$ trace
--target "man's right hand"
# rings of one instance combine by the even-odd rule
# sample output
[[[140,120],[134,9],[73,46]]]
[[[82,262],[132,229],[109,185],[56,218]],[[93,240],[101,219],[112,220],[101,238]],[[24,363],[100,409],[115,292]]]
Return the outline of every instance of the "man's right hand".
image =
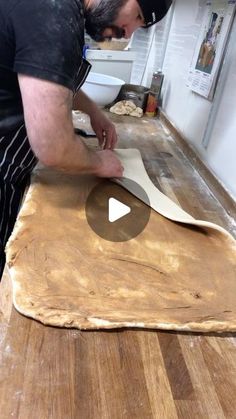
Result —
[[[96,154],[100,162],[95,173],[96,176],[106,178],[119,177],[119,178],[123,176],[123,173],[124,169],[120,161],[112,150],[103,150],[101,151],[97,151]]]

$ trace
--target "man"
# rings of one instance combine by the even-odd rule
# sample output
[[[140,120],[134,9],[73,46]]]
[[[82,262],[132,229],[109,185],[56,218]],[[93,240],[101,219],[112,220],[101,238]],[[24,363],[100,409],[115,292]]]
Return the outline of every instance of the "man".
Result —
[[[80,90],[89,70],[89,65],[82,57],[84,42],[84,28],[98,42],[112,37],[128,39],[137,28],[154,24],[164,16],[172,1],[156,0],[0,0],[0,180],[0,276],[5,262],[4,247],[13,228],[22,196],[30,174],[38,160],[44,164],[69,173],[91,173],[101,177],[121,177],[123,172],[121,164],[113,152],[117,139],[114,126],[96,105]],[[82,110],[90,116],[91,124],[98,138],[101,148],[98,152],[87,148],[82,139],[74,134],[71,112],[74,103],[74,108]]]

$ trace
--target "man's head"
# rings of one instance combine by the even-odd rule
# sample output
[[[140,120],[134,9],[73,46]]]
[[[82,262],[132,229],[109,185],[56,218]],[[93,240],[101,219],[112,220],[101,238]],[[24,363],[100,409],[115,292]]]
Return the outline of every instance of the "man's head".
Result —
[[[87,32],[97,43],[113,37],[118,39],[123,37],[126,38],[130,38],[133,32],[140,27],[147,27],[161,20],[167,12],[172,2],[171,0],[85,0],[85,27]]]
[[[85,27],[87,32],[95,41],[100,42],[104,41],[107,38],[111,38],[112,36],[118,39],[123,37],[124,33],[122,28],[115,26],[114,23],[117,18],[122,7],[126,4],[127,0],[100,0],[96,1],[92,1],[88,2],[86,7],[86,1],[85,4]],[[104,35],[104,31],[108,28],[112,28],[114,35],[110,36],[108,35]]]

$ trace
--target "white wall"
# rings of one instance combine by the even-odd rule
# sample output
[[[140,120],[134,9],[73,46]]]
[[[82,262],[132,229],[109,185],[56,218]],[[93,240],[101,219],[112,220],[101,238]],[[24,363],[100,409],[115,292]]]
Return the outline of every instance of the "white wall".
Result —
[[[150,87],[152,76],[154,68],[156,72],[159,68],[163,68],[162,67],[165,54],[167,35],[168,37],[169,26],[171,19],[172,15],[172,11],[170,10],[165,17],[157,24],[152,26],[148,29],[139,29],[133,34],[132,39],[130,44],[131,50],[136,52],[136,57],[133,68],[132,73],[131,79],[131,83],[145,86]]]
[[[227,75],[221,88],[221,92],[217,94],[212,102],[192,92],[186,85],[190,66],[197,41],[206,2],[205,0],[175,0],[174,10],[163,67],[163,71],[165,75],[165,81],[163,87],[163,108],[169,118],[190,143],[194,146],[205,162],[236,200],[236,48],[231,48],[228,60]],[[209,143],[206,150],[202,143],[205,137],[206,129]],[[230,45],[235,44],[236,30],[231,35]],[[158,54],[157,49],[153,53]]]
[[[236,30],[236,20],[235,20],[231,37],[230,48],[228,51],[228,62],[227,67],[225,70],[225,76],[224,83],[222,87],[222,92],[217,109],[216,117],[214,122],[206,157],[210,166],[236,198],[236,52],[235,48]]]

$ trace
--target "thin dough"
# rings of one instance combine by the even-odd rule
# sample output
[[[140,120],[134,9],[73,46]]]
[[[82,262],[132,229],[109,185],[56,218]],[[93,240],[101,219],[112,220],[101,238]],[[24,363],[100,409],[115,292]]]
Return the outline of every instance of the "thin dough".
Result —
[[[231,234],[223,228],[213,223],[195,219],[155,187],[148,176],[143,163],[140,151],[136,149],[120,149],[115,151],[124,168],[124,179],[114,179],[115,182],[118,183],[142,200],[142,197],[137,195],[136,190],[132,189],[132,185],[130,182],[126,182],[126,178],[134,181],[140,185],[145,191],[149,199],[151,208],[170,220],[187,224],[195,225],[196,226],[212,228],[221,232],[227,236],[235,243],[235,241]]]

